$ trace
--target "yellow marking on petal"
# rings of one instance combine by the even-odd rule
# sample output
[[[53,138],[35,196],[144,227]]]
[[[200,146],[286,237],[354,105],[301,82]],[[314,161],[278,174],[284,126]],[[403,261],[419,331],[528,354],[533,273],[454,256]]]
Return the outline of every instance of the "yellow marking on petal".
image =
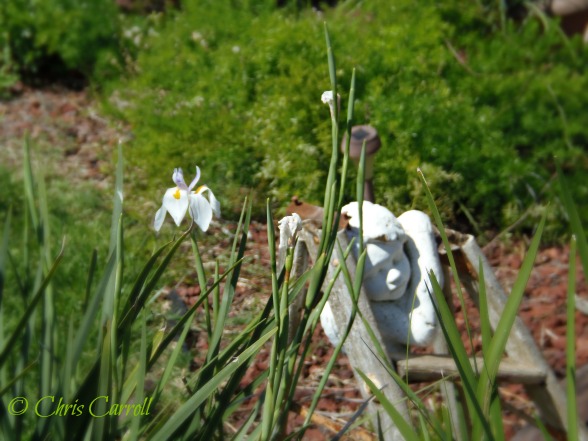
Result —
[[[201,186],[200,186],[193,192],[196,194],[200,194],[202,190],[208,188],[204,185]]]
[[[180,190],[178,186],[176,189],[176,191],[173,195],[174,198],[178,200],[179,200],[181,196],[180,194]]]

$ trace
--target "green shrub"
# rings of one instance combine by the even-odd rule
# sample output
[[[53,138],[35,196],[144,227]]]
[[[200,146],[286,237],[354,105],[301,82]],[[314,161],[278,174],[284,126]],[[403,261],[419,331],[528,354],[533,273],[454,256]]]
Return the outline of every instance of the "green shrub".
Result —
[[[56,80],[73,73],[88,77],[98,72],[102,75],[119,70],[121,53],[120,22],[116,3],[112,0],[11,0],[0,4],[0,26],[5,36],[0,42],[4,50],[9,50],[11,55],[11,64],[28,78]]]
[[[158,185],[168,184],[170,177],[163,175],[170,167],[199,165],[211,179],[207,183],[236,209],[242,194],[252,188],[257,196],[254,213],[263,214],[263,201],[268,194],[282,208],[294,194],[309,202],[320,204],[330,148],[330,129],[324,118],[329,110],[319,102],[321,93],[329,88],[325,78],[322,22],[328,21],[340,66],[355,66],[358,72],[355,124],[368,123],[378,128],[383,146],[377,157],[375,172],[376,199],[397,212],[414,206],[425,207],[415,169],[424,168],[442,198],[437,201],[446,219],[465,230],[503,229],[527,213],[535,213],[552,197],[553,155],[558,155],[570,172],[578,199],[588,190],[581,178],[586,169],[586,114],[580,110],[587,97],[587,79],[581,68],[587,63],[588,53],[578,40],[567,40],[552,21],[545,30],[534,17],[515,25],[507,21],[502,29],[473,2],[394,2],[342,2],[338,7],[320,13],[310,9],[297,13],[240,2],[187,2],[183,11],[168,16],[148,40],[137,61],[137,73],[117,88],[110,101],[133,126],[135,138],[130,159],[148,175],[158,175]],[[351,68],[338,69],[337,78],[343,85],[350,80]],[[557,232],[560,212],[553,212],[549,231]],[[532,215],[528,227],[537,223]]]

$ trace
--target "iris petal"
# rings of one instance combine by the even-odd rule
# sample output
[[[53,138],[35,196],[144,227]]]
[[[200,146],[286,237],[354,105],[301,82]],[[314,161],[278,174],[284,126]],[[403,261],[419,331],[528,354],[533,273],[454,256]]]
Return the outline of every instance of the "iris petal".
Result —
[[[155,231],[159,231],[160,230],[163,223],[164,222],[167,211],[163,205],[157,212],[156,211],[154,222],[154,227]]]
[[[204,185],[200,187],[199,187],[196,192],[197,195],[202,195],[205,191],[209,191],[209,195],[210,205],[214,213],[217,217],[220,217],[220,203],[215,197],[213,193],[210,189],[210,188],[205,185]]]
[[[188,190],[188,188],[184,180],[182,168],[175,168],[174,171],[172,178],[174,182],[180,189],[184,190]]]
[[[188,209],[189,202],[188,199],[188,194],[186,190],[174,188],[169,188],[166,192],[163,198],[163,206],[170,214],[174,220],[177,226],[179,226],[185,215]],[[179,198],[175,198],[179,194]]]
[[[196,175],[195,177],[187,189],[192,190],[199,180],[201,175],[201,174],[200,170],[198,166],[196,166]]]
[[[201,230],[205,232],[208,228],[212,219],[212,209],[210,203],[202,195],[198,194],[191,194],[189,200],[190,198],[190,213],[194,220]]]

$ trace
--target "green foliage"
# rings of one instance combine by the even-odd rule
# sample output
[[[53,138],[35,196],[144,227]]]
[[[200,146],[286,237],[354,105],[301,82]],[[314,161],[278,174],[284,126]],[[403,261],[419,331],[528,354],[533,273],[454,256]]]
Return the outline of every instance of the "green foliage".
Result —
[[[2,32],[0,35],[0,96],[4,95],[4,91],[14,84],[18,78],[14,71],[10,48],[8,44],[8,38],[6,32]]]
[[[348,155],[338,160],[339,130],[337,118],[331,118],[332,152],[324,193],[325,216],[316,260],[305,272],[293,266],[296,237],[276,249],[271,206],[267,201],[268,242],[272,291],[262,311],[249,318],[239,333],[227,337],[226,328],[245,260],[252,205],[246,198],[222,274],[217,260],[213,274],[200,256],[198,235],[193,226],[172,240],[157,246],[131,278],[126,274],[134,257],[125,244],[124,235],[122,146],[119,146],[110,236],[97,226],[75,225],[84,234],[94,233],[108,250],[105,264],[99,263],[94,252],[80,292],[86,291],[83,307],[76,304],[67,318],[67,327],[60,326],[64,303],[71,299],[59,297],[66,289],[57,276],[68,258],[68,243],[56,246],[55,216],[65,223],[73,210],[82,218],[92,217],[84,204],[94,204],[94,212],[102,210],[76,186],[67,197],[68,185],[51,189],[32,165],[28,143],[24,145],[22,187],[0,172],[0,183],[5,191],[0,199],[3,216],[0,237],[0,431],[2,439],[208,439],[220,438],[276,440],[285,438],[288,416],[323,307],[340,273],[353,301],[347,325],[313,396],[305,423],[291,438],[303,439],[330,373],[356,318],[365,320],[357,309],[367,251],[361,252],[353,275],[345,264],[352,246],[343,251],[337,239],[337,225],[346,190]],[[496,380],[499,364],[536,256],[546,217],[545,212],[493,335],[483,287],[480,292],[484,369],[472,368],[456,324],[437,280],[430,276],[441,326],[461,376],[469,415],[473,418],[472,439],[502,438],[501,412]],[[150,323],[150,306],[163,275],[189,236],[201,295],[170,330],[156,329]],[[405,439],[416,439],[429,429],[442,439],[453,439],[449,413],[429,413],[421,399],[398,376],[372,332],[373,351],[420,413],[420,427],[405,419],[366,373],[359,372]],[[203,308],[206,322],[203,332],[206,339],[204,363],[184,377],[185,387],[179,400],[167,402],[163,390],[168,389],[193,320]],[[588,248],[583,228],[567,182],[559,169],[561,198],[576,236],[585,269]],[[458,274],[436,202],[421,174],[418,182],[442,236],[459,292]],[[147,404],[154,413],[147,415],[91,417],[90,409],[102,416],[115,403],[125,403]],[[265,344],[271,345],[270,368],[253,380],[246,380],[247,367]],[[257,400],[241,428],[229,435],[224,424],[253,395]],[[338,76],[330,40],[327,36],[330,89],[337,90]],[[365,150],[361,158],[355,190],[361,207],[365,166]],[[352,71],[348,121],[353,119],[357,82]],[[298,325],[290,328],[291,303],[299,297],[304,301],[295,308],[300,315]],[[59,416],[41,418],[55,410],[57,398],[83,407],[62,407]],[[458,182],[450,173],[440,169],[438,182]],[[577,426],[577,418],[570,409],[569,426]],[[479,281],[484,286],[484,272],[480,264]],[[569,373],[573,374],[573,358],[570,352]],[[50,201],[54,193],[61,196],[57,203]],[[84,254],[85,249],[75,249],[74,255]],[[569,296],[575,292],[570,278]],[[568,351],[574,340],[568,339]]]
[[[0,39],[0,50],[9,51],[10,59],[3,61],[28,77],[50,79],[54,81],[73,72],[89,77],[95,74],[103,76],[120,70],[121,52],[122,47],[121,28],[117,6],[113,0],[11,0],[0,4],[0,25],[3,35]]]
[[[330,86],[325,82],[324,51],[320,37],[321,22],[327,20],[332,30],[341,65],[355,67],[358,73],[355,123],[369,123],[378,129],[383,144],[375,164],[376,199],[396,212],[425,203],[414,172],[418,166],[426,170],[440,197],[437,202],[446,219],[469,230],[502,229],[529,213],[528,226],[536,222],[535,212],[552,197],[553,155],[558,155],[569,170],[578,199],[588,191],[581,177],[586,171],[586,115],[581,106],[586,100],[588,81],[581,68],[588,62],[588,52],[578,40],[568,40],[551,21],[545,29],[532,16],[518,25],[508,21],[500,31],[476,4],[450,1],[438,5],[431,2],[345,2],[320,14],[309,9],[291,15],[290,9],[254,8],[244,2],[188,2],[181,13],[171,14],[158,26],[137,61],[137,74],[119,86],[109,102],[134,126],[135,136],[133,161],[152,175],[161,176],[163,167],[198,164],[212,177],[210,183],[234,209],[245,191],[255,189],[254,214],[261,216],[264,210],[263,196],[269,195],[283,208],[294,194],[311,203],[320,204],[328,159],[330,130],[325,118],[328,111],[318,98]],[[346,67],[336,71],[338,80],[348,82],[352,71]],[[551,213],[548,231],[559,228],[555,222],[562,213]]]

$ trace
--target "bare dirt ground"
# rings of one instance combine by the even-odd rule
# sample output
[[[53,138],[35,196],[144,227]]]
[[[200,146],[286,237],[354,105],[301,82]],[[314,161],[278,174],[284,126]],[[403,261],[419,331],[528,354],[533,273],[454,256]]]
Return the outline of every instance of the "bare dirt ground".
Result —
[[[20,146],[25,133],[45,148],[41,149],[48,162],[57,160],[59,173],[69,173],[73,180],[89,180],[102,187],[109,185],[108,170],[111,170],[112,151],[122,133],[128,130],[99,115],[99,106],[92,101],[86,92],[77,92],[61,89],[33,90],[21,87],[12,99],[0,101],[0,161],[7,169],[20,163]],[[549,246],[540,251],[520,309],[520,316],[529,328],[544,356],[560,378],[565,372],[566,297],[569,251],[569,246]],[[319,406],[321,420],[306,434],[309,440],[329,439],[335,433],[327,427],[332,421],[334,428],[341,424],[359,407],[360,399],[348,361],[342,356],[328,383],[326,393]],[[513,284],[523,259],[526,246],[523,240],[496,243],[483,249],[507,293]],[[319,328],[315,340],[315,345],[307,362],[297,396],[302,413],[332,353],[332,348]],[[269,281],[260,270],[243,274],[235,300],[232,314],[238,315],[255,308],[255,303],[263,302],[269,294]],[[269,268],[266,225],[254,223],[251,228],[251,239],[247,251],[258,269]],[[588,365],[588,315],[577,310],[576,322],[577,366]],[[501,392],[515,408],[528,410],[533,406],[520,387],[516,385],[502,387]],[[508,412],[504,422],[508,439],[525,422],[513,412]],[[188,306],[200,292],[195,286],[181,284],[176,289]],[[577,267],[577,293],[581,299],[588,300],[588,287],[578,262]],[[250,377],[267,368],[268,351],[262,351],[248,373]],[[196,335],[194,341],[194,364],[199,365],[199,356],[205,342]],[[231,222],[214,223],[212,233],[231,230]],[[213,254],[222,252],[222,241],[208,251]],[[301,422],[302,416],[293,415],[291,423],[295,425]],[[361,434],[356,433],[354,439],[360,439]]]

